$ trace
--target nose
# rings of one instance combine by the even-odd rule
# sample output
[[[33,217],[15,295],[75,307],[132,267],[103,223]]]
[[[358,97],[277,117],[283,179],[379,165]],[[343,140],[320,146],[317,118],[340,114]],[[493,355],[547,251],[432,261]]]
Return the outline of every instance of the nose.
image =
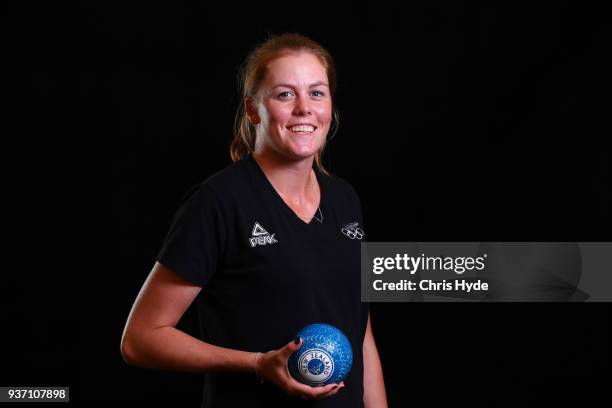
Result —
[[[310,102],[307,97],[303,96],[298,96],[300,97],[296,98],[296,103],[294,109],[294,114],[299,116],[310,115],[311,113]]]

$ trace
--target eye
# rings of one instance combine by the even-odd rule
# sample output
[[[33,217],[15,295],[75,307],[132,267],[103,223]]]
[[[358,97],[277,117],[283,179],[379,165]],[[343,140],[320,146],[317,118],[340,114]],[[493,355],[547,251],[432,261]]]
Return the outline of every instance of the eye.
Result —
[[[311,93],[316,94],[313,96],[321,97],[325,95],[322,91],[316,90]],[[317,94],[319,95],[316,95]]]
[[[289,91],[285,91],[280,93],[279,92],[278,97],[284,98],[283,97],[289,96],[287,95],[292,93]]]

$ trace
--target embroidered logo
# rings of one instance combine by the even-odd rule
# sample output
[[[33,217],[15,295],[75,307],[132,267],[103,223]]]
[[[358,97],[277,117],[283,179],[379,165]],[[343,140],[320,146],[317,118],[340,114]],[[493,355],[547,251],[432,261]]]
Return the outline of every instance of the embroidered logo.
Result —
[[[347,224],[342,227],[341,230],[342,233],[351,239],[357,239],[361,240],[365,234],[363,230],[359,227],[359,223],[357,222],[353,222],[348,224]]]
[[[253,236],[249,240],[251,247],[254,247],[258,245],[262,245],[273,244],[278,242],[274,237],[275,233],[271,234],[266,231],[258,222],[255,222],[251,235]]]

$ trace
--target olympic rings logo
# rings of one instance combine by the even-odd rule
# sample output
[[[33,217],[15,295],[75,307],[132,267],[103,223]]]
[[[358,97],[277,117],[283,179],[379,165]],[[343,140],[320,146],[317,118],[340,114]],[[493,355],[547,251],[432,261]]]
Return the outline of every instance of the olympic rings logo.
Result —
[[[349,229],[345,227],[344,226],[341,230],[343,234],[350,238],[351,239],[361,239],[364,235],[364,231],[358,227],[358,228],[353,229]]]

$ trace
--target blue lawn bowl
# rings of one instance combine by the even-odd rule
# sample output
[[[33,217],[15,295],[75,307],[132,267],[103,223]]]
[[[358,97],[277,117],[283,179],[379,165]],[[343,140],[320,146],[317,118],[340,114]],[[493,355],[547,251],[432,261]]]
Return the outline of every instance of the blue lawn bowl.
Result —
[[[311,386],[324,386],[331,383],[338,383],[345,379],[351,370],[353,357],[351,345],[349,341],[342,331],[328,324],[317,323],[306,326],[296,333],[295,338],[301,337],[303,341],[301,347],[290,355],[288,363],[290,375],[298,381]]]

